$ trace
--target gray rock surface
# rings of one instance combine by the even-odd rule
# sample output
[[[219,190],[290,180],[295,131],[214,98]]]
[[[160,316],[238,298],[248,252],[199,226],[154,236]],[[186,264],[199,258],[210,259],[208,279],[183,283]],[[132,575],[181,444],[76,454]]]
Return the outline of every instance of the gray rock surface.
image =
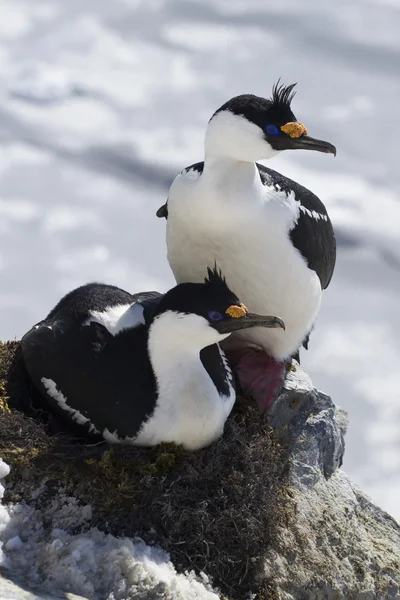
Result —
[[[392,517],[378,507],[340,470],[344,449],[343,435],[346,429],[345,412],[335,408],[329,397],[313,388],[307,375],[298,366],[296,371],[289,374],[285,389],[271,411],[271,415],[282,436],[286,437],[291,447],[290,484],[297,508],[295,522],[288,528],[281,531],[277,546],[266,553],[264,576],[268,578],[279,600],[381,600],[400,597],[400,526]]]
[[[285,384],[285,388],[269,412],[269,418],[272,426],[277,429],[279,435],[288,443],[292,460],[291,474],[293,480],[312,485],[316,483],[323,477],[329,478],[342,465],[344,450],[344,443],[343,430],[345,426],[344,414],[340,413],[340,419],[336,418],[337,410],[330,397],[315,389],[309,377],[294,360],[293,371],[289,371]]]
[[[312,488],[298,480],[294,485],[297,508],[297,521],[294,527],[281,532],[280,550],[267,551],[265,561],[265,576],[272,580],[279,600],[324,600],[379,600],[400,598],[400,527],[389,515],[377,507],[339,470],[328,481],[321,479]]]

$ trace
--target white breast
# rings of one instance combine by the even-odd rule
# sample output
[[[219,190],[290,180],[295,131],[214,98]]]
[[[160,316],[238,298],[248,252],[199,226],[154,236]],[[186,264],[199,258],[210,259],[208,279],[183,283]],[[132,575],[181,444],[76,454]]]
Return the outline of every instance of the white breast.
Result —
[[[180,176],[176,179],[171,188],[168,201],[167,237],[168,259],[178,283],[186,281],[203,281],[208,266],[214,266],[215,260],[231,288],[252,312],[279,316],[285,322],[286,330],[254,328],[232,335],[230,339],[238,344],[244,340],[263,348],[279,360],[289,357],[299,346],[312,327],[320,306],[321,288],[319,279],[315,272],[309,269],[304,259],[290,241],[289,232],[299,215],[300,206],[294,196],[263,186],[258,176],[255,165],[247,163],[252,172],[243,171],[237,176],[225,176],[224,180],[227,185],[222,186],[222,180],[204,174],[196,180]]]
[[[229,379],[231,372],[223,353],[220,349],[227,373],[229,384],[229,396],[220,395],[199,357],[199,349],[193,351],[182,346],[178,335],[168,335],[168,326],[176,333],[180,316],[176,313],[164,313],[161,319],[153,323],[149,335],[149,352],[157,383],[158,398],[154,413],[143,425],[134,441],[138,445],[155,445],[161,442],[174,442],[182,445],[189,450],[195,450],[206,446],[222,435],[226,420],[232,409],[236,395]],[[184,328],[190,330],[190,323],[186,325],[188,319],[186,315]]]
[[[161,386],[160,393],[155,410],[150,419],[143,425],[134,441],[136,445],[150,446],[165,442],[173,442],[191,451],[202,448],[210,444],[222,435],[226,420],[232,409],[236,397],[233,387],[229,396],[223,396],[218,394],[214,385],[204,369],[196,373],[188,371],[188,367],[186,364],[180,371],[181,380],[176,388],[168,390],[164,393]]]

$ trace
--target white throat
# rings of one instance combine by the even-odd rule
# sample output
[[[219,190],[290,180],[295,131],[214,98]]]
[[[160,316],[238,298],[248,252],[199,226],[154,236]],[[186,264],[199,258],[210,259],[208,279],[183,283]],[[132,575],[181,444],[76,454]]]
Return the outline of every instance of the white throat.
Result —
[[[206,163],[209,158],[224,158],[247,162],[253,162],[263,159],[268,159],[276,155],[278,152],[272,148],[266,140],[260,127],[250,121],[243,116],[235,114],[228,110],[224,110],[216,114],[210,121],[207,128],[205,140],[205,155]]]
[[[199,318],[195,315],[186,315],[169,311],[155,319],[149,330],[148,346],[149,356],[156,379],[158,399],[154,414],[142,427],[135,443],[145,445],[171,441],[183,445],[186,449],[194,450],[208,445],[222,434],[225,422],[233,406],[235,395],[233,387],[229,397],[221,396],[200,359],[200,351],[204,347],[225,339],[209,326],[209,331],[200,322],[202,335],[206,337],[198,343],[194,342],[199,335]]]

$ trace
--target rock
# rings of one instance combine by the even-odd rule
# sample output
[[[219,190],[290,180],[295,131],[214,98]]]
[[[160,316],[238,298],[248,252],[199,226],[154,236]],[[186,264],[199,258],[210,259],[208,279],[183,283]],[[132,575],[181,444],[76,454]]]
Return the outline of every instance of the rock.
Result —
[[[311,598],[315,600],[379,600],[400,598],[400,527],[392,518],[373,504],[347,477],[342,471],[338,471],[327,481],[321,478],[314,486],[309,487],[298,480],[294,487],[297,510],[297,518],[290,529],[281,531],[280,549],[268,550],[265,557],[265,576],[270,582],[279,599],[292,600],[305,600]]]
[[[310,485],[317,483],[321,477],[329,478],[342,464],[344,449],[344,439],[342,431],[345,426],[342,412],[340,423],[336,417],[336,409],[330,397],[315,389],[309,377],[294,360],[295,370],[289,372],[286,380],[284,389],[269,412],[270,423],[278,431],[278,436],[288,444],[291,460],[291,477],[294,482],[301,482]]]
[[[279,600],[379,600],[400,598],[400,527],[395,520],[377,506],[339,469],[344,451],[343,433],[347,427],[344,411],[336,410],[330,398],[312,388],[309,378],[299,369],[290,375],[285,389],[271,413],[281,434],[285,434],[291,445],[290,485],[296,504],[296,517],[288,528],[282,529],[278,535],[278,544],[265,552],[264,575]]]

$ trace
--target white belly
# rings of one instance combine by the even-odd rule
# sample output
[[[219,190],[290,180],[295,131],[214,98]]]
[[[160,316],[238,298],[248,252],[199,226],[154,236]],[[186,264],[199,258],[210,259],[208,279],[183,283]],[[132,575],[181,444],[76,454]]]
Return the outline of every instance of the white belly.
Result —
[[[235,395],[231,398],[215,396],[215,401],[212,405],[204,403],[203,411],[191,411],[190,409],[193,405],[193,398],[196,394],[196,390],[192,390],[186,395],[181,395],[176,409],[171,408],[166,412],[164,398],[160,398],[160,403],[151,417],[142,427],[134,441],[134,445],[153,446],[165,442],[173,442],[178,445],[182,445],[186,450],[194,451],[207,446],[217,439],[222,435],[226,420],[230,413],[234,403]],[[190,410],[178,410],[186,400]],[[199,403],[199,409],[203,405]]]
[[[225,423],[233,407],[236,397],[235,389],[229,384],[230,391],[228,396],[219,395],[209,376],[200,364],[200,377],[190,376],[190,366],[186,369],[183,363],[180,376],[178,381],[164,385],[162,376],[158,381],[159,398],[154,413],[142,427],[134,441],[135,445],[152,446],[164,442],[173,442],[191,451],[202,448],[210,444],[222,435]],[[172,373],[176,378],[177,368]]]
[[[168,200],[169,214],[167,222],[167,238],[168,260],[178,283],[190,281],[203,282],[208,266],[213,267],[216,261],[231,289],[248,308],[250,312],[281,317],[285,323],[286,330],[255,328],[236,333],[229,338],[238,345],[244,341],[262,347],[278,360],[287,358],[296,351],[312,327],[320,306],[321,288],[317,274],[308,268],[304,259],[293,246],[288,236],[289,222],[293,215],[293,206],[289,206],[290,199],[283,201],[281,205],[268,210],[263,206],[252,206],[250,202],[244,213],[234,203],[219,205],[212,198],[199,200],[191,196],[186,200],[182,197]]]

